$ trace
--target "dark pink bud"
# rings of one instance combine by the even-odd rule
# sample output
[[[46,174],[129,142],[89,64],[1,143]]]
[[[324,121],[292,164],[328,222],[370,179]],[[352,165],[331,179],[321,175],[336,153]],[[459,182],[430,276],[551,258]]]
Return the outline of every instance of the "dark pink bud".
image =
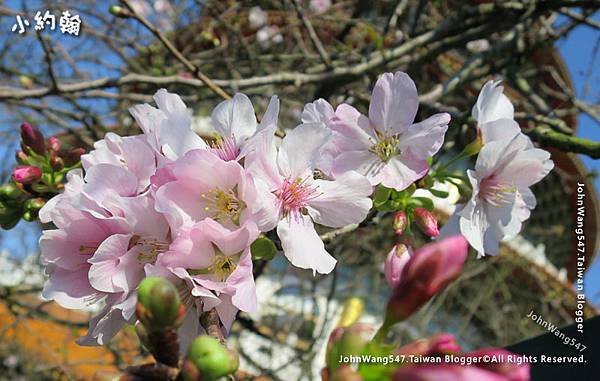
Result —
[[[27,147],[37,154],[44,155],[46,150],[46,147],[43,134],[35,127],[27,123],[23,123],[20,127],[21,131],[21,140],[25,151]]]
[[[404,267],[400,280],[388,302],[386,319],[392,322],[396,322],[406,319],[432,297],[441,291],[453,280],[458,277],[464,265],[468,251],[468,242],[461,236],[453,236],[424,246],[414,253]]]
[[[408,219],[407,215],[405,211],[399,211],[395,213],[393,224],[392,226],[395,231],[397,235],[402,235],[407,227],[408,225]]]
[[[465,357],[479,358],[479,361],[475,364],[479,367],[488,370],[506,377],[506,381],[529,381],[530,377],[530,368],[529,363],[524,362],[518,366],[518,363],[513,361],[510,362],[506,360],[511,356],[515,359],[515,354],[500,348],[485,348],[466,354]],[[490,359],[498,359],[498,361],[482,361],[485,355]]]
[[[419,207],[414,210],[415,221],[421,230],[427,235],[431,237],[437,237],[439,234],[437,219],[435,217],[431,212],[424,208]]]
[[[395,353],[398,354],[404,354],[408,355],[411,354],[417,356],[430,356],[441,355],[460,352],[461,350],[453,335],[447,333],[443,333],[432,337],[415,341],[407,344],[397,349]]]
[[[38,181],[42,177],[42,172],[40,168],[33,166],[18,166],[13,170],[12,179],[17,183],[24,184],[30,184]]]
[[[64,162],[66,166],[72,166],[76,164],[81,160],[81,156],[86,153],[85,149],[81,148],[75,148],[65,154],[62,155]]]
[[[392,381],[438,381],[442,380],[447,381],[507,381],[506,378],[492,372],[472,366],[466,366],[451,364],[446,364],[441,364],[420,366],[412,365],[400,367],[392,376]]]
[[[390,288],[394,289],[400,281],[401,274],[406,264],[409,260],[412,253],[412,249],[403,244],[396,244],[389,253],[384,264],[384,270],[385,278]]]

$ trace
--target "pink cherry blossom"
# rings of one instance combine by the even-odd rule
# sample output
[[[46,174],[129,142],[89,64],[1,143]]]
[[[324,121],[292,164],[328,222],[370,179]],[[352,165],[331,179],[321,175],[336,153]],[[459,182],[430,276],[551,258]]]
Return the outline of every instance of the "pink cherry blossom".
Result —
[[[252,225],[247,225],[233,231],[228,230],[216,221],[210,219],[206,219],[192,225],[183,227],[179,230],[179,234],[171,246],[170,250],[160,255],[157,264],[168,269],[175,275],[189,284],[191,294],[203,300],[207,299],[206,305],[214,304],[225,326],[228,330],[235,315],[230,313],[228,305],[246,312],[254,312],[257,306],[255,286],[252,271],[252,264],[250,250],[250,244],[258,237],[258,230]]]
[[[273,216],[273,226],[277,225],[277,231],[285,255],[295,267],[306,268],[321,273],[330,273],[337,262],[325,249],[323,243],[314,228],[314,222],[329,227],[339,227],[362,221],[366,216],[373,202],[368,198],[372,191],[370,183],[362,176],[355,172],[349,172],[333,180],[322,178],[316,166],[320,151],[328,142],[331,132],[318,123],[304,123],[289,132],[283,140],[278,152],[274,147],[274,128],[265,129],[257,140],[253,151],[249,152],[246,158],[246,165],[259,187],[265,187],[268,192],[260,192],[258,197],[265,198],[265,203],[272,202],[272,194],[276,197],[274,201],[277,207]]]
[[[89,344],[104,344],[125,322],[132,322],[136,300],[135,291],[139,282],[146,276],[144,268],[147,263],[154,263],[158,254],[167,250],[170,242],[169,226],[164,216],[155,211],[153,195],[148,191],[149,176],[155,166],[154,155],[144,140],[109,136],[105,142],[97,144],[97,149],[86,156],[85,175],[79,170],[73,170],[68,174],[64,192],[48,201],[39,213],[41,222],[52,222],[58,229],[44,231],[40,241],[41,257],[49,277],[43,292],[44,298],[52,299],[69,308],[80,308],[103,299],[106,308],[90,322],[90,332],[80,343]],[[143,158],[149,159],[149,163],[142,163]],[[138,149],[139,158],[132,149]]]
[[[269,126],[277,124],[277,120],[279,109],[279,99],[275,96],[272,97],[260,124],[257,122],[254,109],[250,100],[245,94],[237,93],[232,99],[223,101],[214,108],[212,115],[212,123],[218,134],[211,150],[215,154],[225,161],[236,160],[243,158],[248,150],[252,145],[252,141],[257,131]]]
[[[137,193],[139,194],[145,191],[150,183],[150,177],[156,172],[157,164],[155,154],[144,135],[139,135],[127,137],[121,137],[113,133],[107,133],[104,139],[100,140],[94,144],[94,149],[87,154],[81,156],[82,166],[86,171],[95,165],[103,163],[121,167],[129,171],[136,177],[138,186]]]
[[[426,174],[429,168],[427,159],[438,151],[443,143],[444,137],[450,117],[447,113],[437,114],[419,123],[413,124],[418,108],[418,99],[417,90],[414,83],[407,74],[400,72],[383,74],[374,86],[368,117],[363,115],[350,105],[342,104],[335,110],[335,117],[328,122],[328,126],[339,133],[334,141],[339,147],[340,154],[336,157],[333,167],[334,176],[353,170],[365,175],[373,185],[381,184],[387,187],[402,190]]]
[[[170,166],[170,176],[172,180],[156,188],[156,209],[166,214],[171,226],[176,230],[185,223],[197,222],[207,218],[214,219],[229,228],[236,228],[247,223],[253,223],[262,231],[270,230],[273,224],[271,220],[274,208],[274,196],[269,194],[260,199],[252,178],[237,161],[225,161],[206,150],[192,150],[179,159]]]
[[[160,165],[165,160],[170,161],[175,160],[189,151],[193,149],[204,149],[208,148],[207,144],[191,129],[191,111],[187,109],[184,103],[178,95],[171,93],[164,89],[160,89],[155,93],[154,98],[158,108],[156,108],[148,104],[137,105],[130,108],[130,112],[144,133],[150,145],[159,155],[162,159]]]
[[[549,152],[533,147],[528,137],[520,133],[508,141],[492,141],[483,146],[476,161],[475,170],[468,170],[467,174],[473,190],[471,199],[457,212],[460,231],[481,256],[485,254],[497,255],[499,250],[499,242],[503,239],[514,236],[521,230],[522,223],[530,217],[530,211],[536,206],[536,199],[529,187],[543,179],[553,167]]]
[[[530,139],[521,132],[518,124],[513,120],[514,109],[509,99],[502,93],[503,89],[497,82],[489,81],[484,86],[473,109],[473,116],[477,119],[483,145],[476,160],[475,169],[466,172],[473,191],[470,199],[465,205],[458,205],[454,214],[442,229],[440,235],[444,237],[460,233],[464,235],[472,247],[478,252],[478,256],[498,254],[500,241],[516,236],[520,232],[523,222],[529,218],[531,210],[535,208],[536,199],[529,187],[542,180],[552,169],[554,165],[548,152],[534,147]]]

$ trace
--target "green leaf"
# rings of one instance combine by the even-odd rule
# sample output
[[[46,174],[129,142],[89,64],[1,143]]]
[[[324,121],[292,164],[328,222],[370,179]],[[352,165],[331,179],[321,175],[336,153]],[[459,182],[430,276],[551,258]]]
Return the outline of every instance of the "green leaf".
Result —
[[[445,198],[449,196],[449,192],[445,191],[432,189],[428,189],[433,195],[439,198]]]
[[[389,199],[392,193],[392,189],[379,185],[376,189],[374,196],[373,202],[375,207],[378,208],[386,203]]]
[[[415,197],[411,199],[411,206],[418,207],[422,207],[430,211],[434,210],[434,205],[432,200],[428,198],[424,197]]]
[[[275,244],[267,237],[261,234],[251,245],[251,249],[252,259],[255,260],[263,259],[264,260],[271,260],[275,255],[277,250]]]

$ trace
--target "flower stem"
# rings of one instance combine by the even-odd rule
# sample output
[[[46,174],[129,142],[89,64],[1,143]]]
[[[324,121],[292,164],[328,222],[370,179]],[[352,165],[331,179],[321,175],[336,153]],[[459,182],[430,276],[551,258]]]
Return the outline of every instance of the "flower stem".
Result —
[[[391,327],[395,324],[392,320],[388,318],[387,313],[383,323],[376,333],[372,341],[377,344],[379,344],[384,340],[388,333]]]

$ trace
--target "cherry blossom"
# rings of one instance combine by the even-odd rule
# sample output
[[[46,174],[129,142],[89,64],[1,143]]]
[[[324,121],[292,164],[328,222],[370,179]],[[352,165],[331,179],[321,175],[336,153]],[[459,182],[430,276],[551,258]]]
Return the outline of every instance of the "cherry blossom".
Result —
[[[334,137],[333,143],[338,146],[338,153],[333,164],[333,175],[337,176],[351,170],[356,171],[366,176],[372,185],[380,184],[400,191],[425,175],[429,169],[428,158],[436,153],[441,147],[450,117],[447,113],[436,114],[419,123],[413,123],[418,109],[418,98],[416,86],[405,72],[384,73],[375,84],[369,109],[369,117],[365,116],[348,104],[342,104],[336,108],[334,117],[328,120],[327,125],[339,134]],[[320,121],[326,120],[329,113],[328,108],[316,104],[312,109],[306,110],[306,115],[324,114]]]
[[[294,266],[309,269],[321,273],[330,273],[337,262],[326,250],[314,227],[314,222],[329,227],[339,227],[362,221],[366,216],[373,202],[368,198],[372,191],[370,183],[356,172],[348,172],[334,180],[322,178],[321,174],[316,166],[320,151],[328,142],[331,132],[318,123],[303,123],[288,133],[277,152],[274,143],[274,127],[267,129],[261,134],[263,139],[257,140],[254,150],[248,153],[246,160],[247,167],[258,183],[263,183],[269,193],[260,192],[259,197],[266,198],[265,204],[269,202],[274,194],[277,208],[273,221],[285,255]]]

